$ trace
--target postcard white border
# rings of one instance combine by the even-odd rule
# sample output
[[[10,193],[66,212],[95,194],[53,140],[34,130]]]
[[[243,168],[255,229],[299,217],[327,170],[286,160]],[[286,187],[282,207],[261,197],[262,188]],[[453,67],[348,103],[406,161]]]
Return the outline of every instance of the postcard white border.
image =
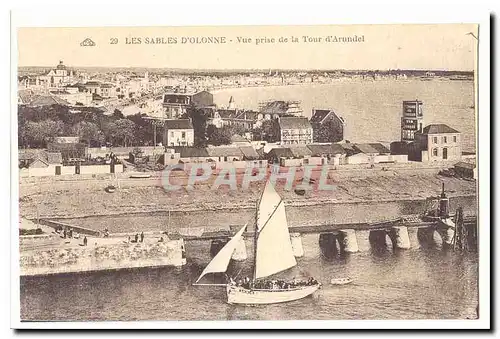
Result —
[[[390,12],[380,2],[348,3],[340,5],[316,5],[311,1],[306,1],[307,5],[294,5],[290,2],[276,3],[253,1],[245,5],[228,4],[218,4],[213,1],[198,3],[196,12],[186,11],[191,6],[184,2],[145,5],[147,1],[140,1],[143,8],[137,8],[137,2],[129,8],[122,0],[120,8],[116,5],[104,5],[98,1],[87,1],[87,7],[74,6],[64,2],[64,10],[49,6],[44,2],[43,7],[36,3],[12,13],[11,46],[11,139],[17,140],[16,105],[17,67],[16,28],[21,27],[141,26],[168,25],[175,26],[200,25],[263,25],[358,24],[431,23],[480,23],[479,66],[479,138],[480,153],[478,159],[481,185],[479,190],[480,210],[480,248],[480,320],[400,320],[394,321],[378,320],[280,321],[197,321],[181,322],[177,321],[147,322],[57,322],[23,323],[19,321],[19,283],[17,219],[18,211],[17,142],[11,144],[11,216],[12,220],[11,241],[11,327],[16,328],[82,328],[89,329],[114,328],[118,329],[149,328],[153,329],[172,328],[222,328],[226,329],[249,328],[278,328],[287,329],[300,328],[319,329],[408,328],[412,329],[435,328],[459,329],[464,328],[490,328],[490,271],[490,248],[488,232],[490,223],[489,203],[490,189],[489,171],[490,157],[489,113],[490,107],[489,92],[490,30],[489,13],[475,4],[466,7],[459,5],[440,4],[435,1],[420,1],[414,4],[391,5]],[[363,11],[358,10],[363,5]]]

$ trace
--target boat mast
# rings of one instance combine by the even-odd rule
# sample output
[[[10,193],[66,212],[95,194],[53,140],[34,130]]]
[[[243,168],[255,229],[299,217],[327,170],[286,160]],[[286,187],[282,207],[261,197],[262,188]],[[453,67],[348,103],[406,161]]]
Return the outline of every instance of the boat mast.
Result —
[[[258,227],[259,207],[267,185],[270,182],[266,182],[266,184],[257,202],[256,209],[255,219],[254,228],[254,242],[253,246],[254,246],[253,267],[253,281],[257,280],[256,279],[256,273],[257,265],[256,267],[257,253],[257,249],[258,231]]]
[[[257,280],[256,279],[256,267],[257,269],[256,263],[257,257],[256,259],[257,253],[257,249],[258,229],[258,223],[259,207],[261,199],[259,199],[257,203],[256,213],[255,216],[254,231],[253,248],[254,246],[253,265],[253,281]]]

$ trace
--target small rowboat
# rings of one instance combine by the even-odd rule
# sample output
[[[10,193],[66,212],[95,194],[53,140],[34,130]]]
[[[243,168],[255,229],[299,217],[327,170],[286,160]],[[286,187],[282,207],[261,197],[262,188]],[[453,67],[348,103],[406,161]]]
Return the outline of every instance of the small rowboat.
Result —
[[[106,192],[110,193],[114,193],[116,189],[116,187],[112,185],[110,185],[106,187],[105,190]]]
[[[151,176],[151,174],[133,174],[129,176],[131,177],[129,178],[139,179],[143,179],[152,177]]]
[[[343,285],[348,284],[353,282],[353,280],[352,279],[347,277],[348,278],[332,278],[330,282],[333,285]]]

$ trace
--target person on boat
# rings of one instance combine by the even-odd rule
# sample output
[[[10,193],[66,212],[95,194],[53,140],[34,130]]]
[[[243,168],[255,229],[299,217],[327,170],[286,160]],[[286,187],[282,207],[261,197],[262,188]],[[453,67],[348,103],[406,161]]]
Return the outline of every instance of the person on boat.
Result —
[[[144,234],[142,231],[140,237],[140,242],[142,243],[144,239]]]
[[[135,237],[135,243],[139,242],[138,241],[139,236],[136,232]]]
[[[83,242],[84,246],[87,246],[87,243],[88,241],[86,236],[84,236]]]

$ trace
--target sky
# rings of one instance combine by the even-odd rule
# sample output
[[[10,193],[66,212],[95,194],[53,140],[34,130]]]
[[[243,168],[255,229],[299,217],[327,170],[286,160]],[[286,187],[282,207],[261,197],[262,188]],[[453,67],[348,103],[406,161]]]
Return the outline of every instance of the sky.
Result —
[[[416,25],[402,24],[398,25],[348,25],[326,26],[224,26],[186,27],[137,27],[29,28],[18,28],[18,66],[35,66],[54,67],[61,59],[68,67],[136,67],[202,69],[408,69],[474,71],[474,52],[477,45],[476,39],[466,33],[473,32],[478,37],[476,24],[422,24]],[[225,37],[226,44],[182,43],[184,38]],[[357,37],[358,42],[325,42],[327,36],[334,37]],[[146,43],[146,39],[162,38],[165,43],[157,44]],[[94,41],[96,46],[80,46],[87,37]],[[304,42],[304,36],[314,37],[313,42]],[[248,43],[238,42],[238,37],[252,40]],[[267,40],[256,45],[257,39]],[[280,42],[280,38],[286,38],[288,42]],[[168,44],[168,38],[177,42]],[[292,42],[292,37],[298,38],[296,42]]]

